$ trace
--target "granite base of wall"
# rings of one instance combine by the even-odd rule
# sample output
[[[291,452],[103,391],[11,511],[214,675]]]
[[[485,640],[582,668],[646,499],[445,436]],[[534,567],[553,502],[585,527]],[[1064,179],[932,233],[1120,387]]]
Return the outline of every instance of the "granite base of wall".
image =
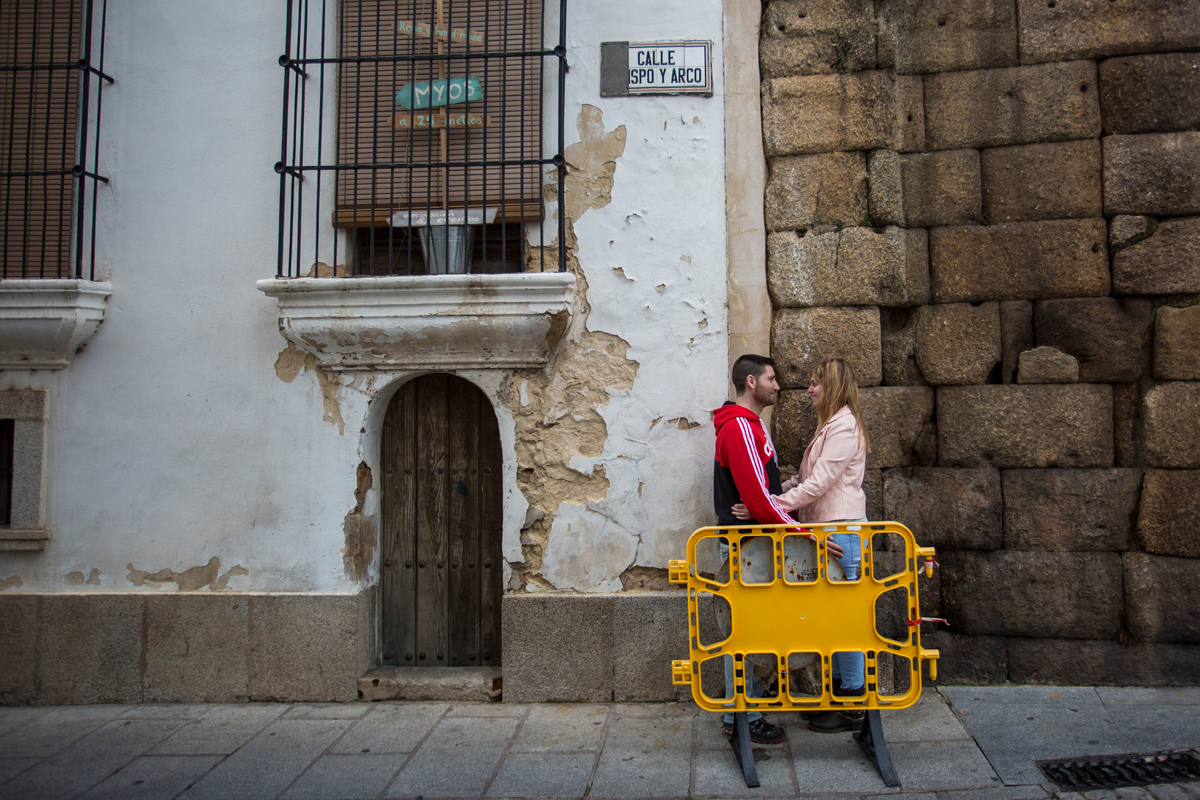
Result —
[[[671,684],[671,661],[688,658],[686,593],[681,590],[622,594],[508,594],[502,599],[504,702],[661,702],[690,698],[690,690]]]
[[[670,661],[688,657],[686,634],[686,596],[681,592],[652,592],[635,594],[513,594],[503,598],[504,702],[659,702],[689,699],[689,689],[671,685]],[[941,650],[937,683],[951,685],[1006,684],[1171,686],[1200,685],[1200,645],[1160,643],[1127,643],[1097,640],[959,635],[944,631],[925,631],[923,645]]]
[[[322,701],[357,700],[357,679],[372,666],[374,657],[375,589],[352,595],[312,594],[165,593],[5,594],[0,601],[0,704],[73,704],[163,702]]]

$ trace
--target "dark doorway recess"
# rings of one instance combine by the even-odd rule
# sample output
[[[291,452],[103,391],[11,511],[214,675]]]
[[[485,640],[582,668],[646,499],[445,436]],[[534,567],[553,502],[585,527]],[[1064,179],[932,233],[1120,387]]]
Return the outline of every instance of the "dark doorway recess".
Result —
[[[485,395],[471,383],[451,375],[431,374],[410,381],[397,392],[385,415],[382,451],[383,464],[381,599],[383,664],[401,666],[498,666],[500,662],[500,600],[502,589],[501,532],[502,511],[500,438],[495,416]]]

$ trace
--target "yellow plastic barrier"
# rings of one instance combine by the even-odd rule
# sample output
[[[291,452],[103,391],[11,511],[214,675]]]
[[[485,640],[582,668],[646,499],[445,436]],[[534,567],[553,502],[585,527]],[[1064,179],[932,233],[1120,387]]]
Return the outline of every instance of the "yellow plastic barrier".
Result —
[[[819,524],[800,528],[780,525],[701,528],[690,535],[686,561],[670,561],[670,581],[688,586],[690,660],[672,662],[673,684],[691,686],[695,703],[708,711],[860,709],[904,709],[917,701],[921,691],[921,661],[929,661],[930,678],[935,680],[938,651],[921,648],[918,574],[934,566],[934,549],[918,546],[909,528],[894,522]],[[830,655],[841,652],[865,652],[867,695],[842,698],[835,692]],[[905,640],[888,639],[876,632],[876,599],[898,587],[907,592],[908,636]],[[863,552],[857,581],[836,580],[842,570],[835,560],[827,565],[825,539],[835,533],[860,535]],[[732,655],[735,665],[735,695],[733,699],[707,697],[700,680],[702,663]],[[822,693],[800,695],[789,692],[789,657],[815,653],[821,661]],[[710,643],[702,642],[698,600],[704,592],[727,601],[728,638]],[[903,570],[886,575],[872,575],[872,537],[881,533],[898,535],[904,542]],[[778,692],[774,697],[750,698],[745,696],[747,657],[778,667]],[[882,653],[893,653],[897,670],[907,663],[912,669],[908,691],[897,696],[879,693],[878,666]],[[700,575],[697,570],[697,546],[708,539],[727,542],[729,557],[719,575]]]

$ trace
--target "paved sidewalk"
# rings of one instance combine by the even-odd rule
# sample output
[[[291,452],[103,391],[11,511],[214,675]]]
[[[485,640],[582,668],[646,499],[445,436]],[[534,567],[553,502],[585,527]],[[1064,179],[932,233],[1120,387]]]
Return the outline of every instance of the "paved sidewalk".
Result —
[[[848,734],[812,734],[795,715],[773,715],[789,734],[783,745],[754,748],[762,788],[747,790],[715,717],[689,704],[610,705],[407,703],[190,705],[57,707],[0,707],[0,800],[89,798],[216,800],[429,797],[787,797],[810,795],[924,794],[926,800],[1038,800],[1054,794],[1032,763],[1033,759],[1110,754],[1200,746],[1200,690],[1173,690],[1013,687],[929,689],[914,708],[883,714],[886,736],[903,789],[887,789]],[[1087,793],[1087,800],[1200,800],[1200,783]]]

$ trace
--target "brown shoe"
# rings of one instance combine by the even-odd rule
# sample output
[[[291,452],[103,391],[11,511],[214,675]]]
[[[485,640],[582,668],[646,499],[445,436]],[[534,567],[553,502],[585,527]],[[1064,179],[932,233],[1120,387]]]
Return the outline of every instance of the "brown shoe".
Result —
[[[862,717],[854,718],[850,713],[839,711],[829,711],[823,713],[821,717],[810,721],[808,726],[810,730],[822,733],[836,733],[856,730],[861,726]]]

